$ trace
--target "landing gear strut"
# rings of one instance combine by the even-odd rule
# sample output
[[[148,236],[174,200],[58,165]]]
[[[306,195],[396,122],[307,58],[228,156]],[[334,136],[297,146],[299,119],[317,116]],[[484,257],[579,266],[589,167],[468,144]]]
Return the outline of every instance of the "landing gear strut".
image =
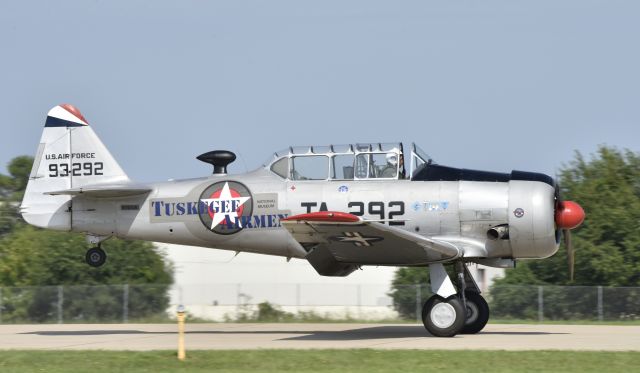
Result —
[[[436,294],[428,299],[422,309],[422,318],[424,326],[430,334],[440,337],[452,337],[459,333],[468,334],[475,334],[483,329],[489,318],[489,308],[487,303],[481,295],[478,287],[463,262],[456,262],[455,267],[457,274],[457,290],[453,285],[442,264],[430,264],[431,289]]]
[[[88,264],[93,267],[99,267],[103,265],[106,261],[107,257],[106,252],[98,246],[88,250],[86,254],[85,259]]]

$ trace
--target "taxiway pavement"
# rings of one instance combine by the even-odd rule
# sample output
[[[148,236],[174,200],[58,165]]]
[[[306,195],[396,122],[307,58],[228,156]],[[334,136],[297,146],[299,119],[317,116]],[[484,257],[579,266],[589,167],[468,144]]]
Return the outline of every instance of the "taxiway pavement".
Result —
[[[459,335],[453,338],[438,338],[429,336],[422,325],[398,324],[330,324],[217,323],[213,324],[186,324],[186,350],[202,349],[327,349],[369,348],[380,349],[470,349],[493,350],[575,350],[640,351],[640,326],[501,324],[489,324],[481,333],[474,335]],[[13,349],[140,350],[171,350],[177,347],[177,326],[173,324],[64,324],[60,325],[0,325],[0,349]]]

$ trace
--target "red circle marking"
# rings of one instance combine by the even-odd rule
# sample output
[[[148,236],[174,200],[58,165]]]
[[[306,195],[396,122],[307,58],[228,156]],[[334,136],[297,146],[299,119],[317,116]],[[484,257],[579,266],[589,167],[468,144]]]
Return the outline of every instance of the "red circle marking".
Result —
[[[229,188],[229,189],[231,196],[235,198],[242,197],[241,194],[234,189]],[[221,194],[222,190],[222,188],[212,193],[209,199],[219,198]],[[208,210],[208,214],[212,220],[215,214],[215,211],[213,211],[210,204],[209,203]],[[244,209],[244,205],[242,205],[238,207],[237,212],[238,217],[242,216],[242,213]],[[222,220],[219,224],[223,224],[226,225],[226,220]]]

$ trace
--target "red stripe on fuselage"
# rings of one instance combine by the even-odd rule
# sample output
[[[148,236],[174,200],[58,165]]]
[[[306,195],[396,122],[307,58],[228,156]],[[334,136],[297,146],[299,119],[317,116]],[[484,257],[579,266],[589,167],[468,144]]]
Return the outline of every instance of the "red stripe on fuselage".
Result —
[[[324,211],[315,212],[296,215],[283,219],[283,221],[297,221],[320,222],[348,223],[360,222],[360,219],[358,216],[351,214],[342,212]]]

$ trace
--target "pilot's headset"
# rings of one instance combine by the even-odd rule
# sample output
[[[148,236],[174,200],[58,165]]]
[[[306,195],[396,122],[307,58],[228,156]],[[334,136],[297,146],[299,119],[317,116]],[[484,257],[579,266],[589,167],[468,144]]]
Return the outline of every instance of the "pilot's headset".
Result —
[[[398,157],[396,153],[394,152],[390,152],[386,154],[386,160],[388,164],[392,164],[390,165],[396,166],[398,161]]]

